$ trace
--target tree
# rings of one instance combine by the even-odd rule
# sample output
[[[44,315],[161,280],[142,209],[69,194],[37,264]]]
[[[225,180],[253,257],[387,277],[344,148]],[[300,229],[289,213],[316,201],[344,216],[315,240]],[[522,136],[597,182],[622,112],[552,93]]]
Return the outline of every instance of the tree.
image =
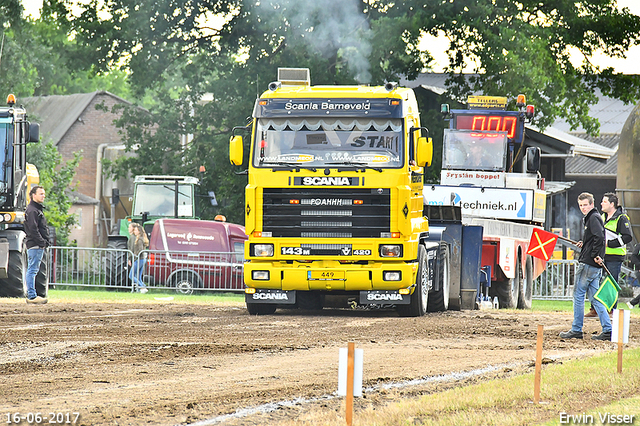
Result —
[[[47,194],[44,205],[48,224],[56,229],[57,244],[61,246],[69,245],[68,237],[72,226],[76,223],[75,216],[68,213],[72,203],[68,191],[71,187],[71,182],[74,176],[81,157],[79,153],[75,153],[72,160],[64,162],[56,147],[50,141],[45,144],[31,144],[27,146],[27,159],[38,168],[41,183]]]
[[[36,20],[22,17],[23,9],[19,1],[11,0],[0,5],[0,22],[3,27],[3,46],[0,64],[0,93],[4,96],[10,92],[20,97],[89,92],[100,90],[107,90],[121,97],[126,97],[130,94],[125,71],[114,69],[100,73],[88,59],[85,53],[86,46],[79,45],[76,40],[70,37],[71,31],[69,22],[66,18],[68,12],[63,3],[45,1],[40,18]]]
[[[246,2],[239,0],[112,0],[106,3],[92,1],[78,18],[67,18],[79,46],[86,47],[85,56],[100,71],[107,71],[120,64],[130,75],[134,91],[140,99],[154,99],[148,105],[153,120],[130,121],[138,127],[125,130],[128,148],[138,153],[139,161],[123,160],[113,171],[133,170],[133,164],[150,169],[195,170],[200,163],[207,165],[206,183],[216,190],[232,217],[243,218],[241,191],[243,178],[232,175],[225,153],[232,127],[245,124],[255,98],[274,78],[278,66],[311,68],[313,84],[378,83],[397,80],[402,76],[412,78],[428,67],[432,56],[418,47],[422,34],[443,34],[450,38],[447,97],[463,101],[470,92],[507,96],[515,101],[516,95],[524,92],[540,112],[535,121],[542,129],[561,116],[574,126],[581,125],[594,134],[599,125],[587,115],[589,106],[596,101],[593,90],[598,87],[604,94],[627,101],[640,99],[640,77],[619,75],[610,69],[599,69],[588,61],[598,48],[613,56],[624,56],[629,46],[640,42],[640,18],[627,10],[617,11],[615,0],[576,2],[572,0],[455,0],[347,1],[273,0]],[[568,51],[572,48],[584,53],[586,60],[580,67],[572,66]],[[468,78],[461,74],[464,65],[475,60],[477,74]],[[435,114],[423,112],[423,123],[436,130]],[[193,135],[188,145],[177,146],[178,135]],[[205,105],[200,102],[204,93],[210,93],[213,100]]]

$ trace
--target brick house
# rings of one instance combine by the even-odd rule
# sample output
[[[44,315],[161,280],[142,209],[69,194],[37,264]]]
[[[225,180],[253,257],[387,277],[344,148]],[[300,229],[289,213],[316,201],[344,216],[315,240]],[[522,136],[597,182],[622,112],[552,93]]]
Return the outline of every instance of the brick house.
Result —
[[[76,214],[78,225],[71,230],[70,241],[76,240],[80,247],[94,247],[105,246],[108,233],[108,218],[111,212],[110,196],[112,187],[116,185],[125,193],[132,187],[131,181],[123,180],[116,183],[103,179],[101,161],[107,151],[115,150],[122,152],[123,147],[118,130],[113,123],[117,116],[109,112],[115,104],[131,104],[125,100],[106,91],[98,91],[90,93],[23,98],[18,101],[24,104],[29,113],[30,121],[40,123],[41,143],[52,141],[65,161],[72,159],[75,152],[81,152],[82,157],[73,182],[74,191],[70,194],[73,201],[71,212]],[[107,110],[96,109],[96,105],[103,105]]]

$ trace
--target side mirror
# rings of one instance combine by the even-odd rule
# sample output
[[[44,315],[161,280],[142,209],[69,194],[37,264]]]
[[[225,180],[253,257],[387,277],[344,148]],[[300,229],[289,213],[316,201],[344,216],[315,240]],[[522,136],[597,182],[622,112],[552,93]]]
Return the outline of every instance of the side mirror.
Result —
[[[32,142],[39,142],[39,133],[40,127],[38,123],[29,123],[28,126],[28,134],[26,140],[27,143]]]
[[[541,152],[539,147],[528,147],[526,151],[526,165],[527,173],[536,173],[540,170]]]
[[[238,166],[242,165],[243,159],[243,141],[242,136],[236,135],[231,138],[229,145],[229,156],[231,164]]]
[[[430,166],[432,162],[433,152],[433,146],[432,139],[424,137],[419,137],[417,143],[416,163],[420,167]]]

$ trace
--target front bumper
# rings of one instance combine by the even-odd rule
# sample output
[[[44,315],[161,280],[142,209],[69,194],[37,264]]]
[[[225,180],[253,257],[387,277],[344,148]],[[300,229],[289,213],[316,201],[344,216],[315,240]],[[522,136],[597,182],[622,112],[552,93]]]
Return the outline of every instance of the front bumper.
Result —
[[[325,260],[319,261],[303,262],[257,261],[252,260],[244,264],[244,279],[247,287],[267,289],[294,290],[350,291],[373,290],[397,290],[410,287],[415,283],[418,266],[417,262],[407,263],[403,261],[369,262],[365,264],[347,263]],[[400,273],[399,280],[388,280],[389,275],[397,276],[396,272]],[[268,279],[253,279],[257,276],[268,277]]]

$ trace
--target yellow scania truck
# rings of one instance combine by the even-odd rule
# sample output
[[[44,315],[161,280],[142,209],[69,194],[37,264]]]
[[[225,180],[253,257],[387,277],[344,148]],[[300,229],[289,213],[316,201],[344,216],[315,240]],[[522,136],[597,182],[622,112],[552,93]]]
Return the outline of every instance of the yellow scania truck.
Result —
[[[255,104],[251,126],[236,128],[230,142],[230,160],[233,165],[243,165],[243,133],[251,133],[244,209],[246,233],[244,274],[246,306],[250,314],[271,314],[279,307],[296,307],[302,309],[322,309],[326,296],[343,296],[350,305],[394,306],[401,316],[421,316],[429,310],[446,309],[449,295],[448,275],[449,265],[444,268],[433,262],[443,252],[438,243],[428,243],[428,220],[423,214],[423,168],[431,164],[432,146],[427,129],[420,126],[418,105],[412,90],[390,83],[380,86],[311,86],[309,69],[280,69],[277,81],[271,83]]]

